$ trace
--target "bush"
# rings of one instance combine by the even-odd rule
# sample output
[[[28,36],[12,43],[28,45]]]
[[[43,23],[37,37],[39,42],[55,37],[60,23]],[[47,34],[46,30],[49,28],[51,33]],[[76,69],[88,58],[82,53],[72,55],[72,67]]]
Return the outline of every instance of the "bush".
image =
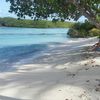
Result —
[[[73,38],[76,37],[85,37],[98,36],[98,35],[100,32],[100,30],[96,29],[94,25],[93,25],[87,21],[84,23],[76,23],[71,30],[70,28],[68,34],[68,35]]]
[[[87,37],[88,36],[88,32],[87,34],[85,30],[79,30],[81,31],[74,29],[69,29],[68,33],[67,33],[70,37],[75,38],[77,38],[81,37],[79,38]]]
[[[93,28],[96,27],[90,23],[91,22],[85,21],[85,23],[79,23],[79,22],[74,25],[73,28],[77,30],[83,30],[88,31]]]
[[[69,29],[68,33],[67,33],[70,37],[75,38],[79,36],[79,35],[78,31],[73,29]]]
[[[100,29],[98,29],[94,28],[90,30],[89,33],[90,36],[100,36]]]

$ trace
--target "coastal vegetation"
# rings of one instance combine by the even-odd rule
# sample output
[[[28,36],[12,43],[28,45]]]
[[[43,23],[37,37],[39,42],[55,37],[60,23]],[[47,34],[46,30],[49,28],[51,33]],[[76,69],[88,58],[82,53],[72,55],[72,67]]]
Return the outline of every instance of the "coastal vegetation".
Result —
[[[8,17],[3,17],[5,18],[0,18],[0,26],[13,27],[21,27],[25,28],[23,27],[32,28],[69,28],[68,35],[73,38],[86,37],[99,36],[100,32],[100,29],[97,29],[95,25],[92,24],[88,21],[87,20],[83,23],[77,22],[78,23],[72,22],[68,22],[53,20],[54,21],[42,20],[35,20],[23,19],[19,19]]]
[[[13,12],[20,18],[26,18],[24,17],[28,16],[34,19],[47,19],[49,17],[53,18],[51,19],[58,18],[60,20],[71,19],[78,20],[81,16],[85,16],[89,21],[90,23],[94,25],[99,29],[100,27],[100,0],[5,0],[11,4],[9,12],[13,13]]]
[[[75,23],[71,22],[67,22],[52,20],[54,21],[40,20],[36,20],[22,19],[18,20],[20,19],[17,19],[9,17],[4,17],[6,18],[0,18],[0,26],[13,27],[20,27],[35,28],[69,28],[73,27]]]
[[[74,26],[73,27],[69,29],[68,34],[70,37],[75,38],[79,38],[79,37],[83,38],[87,37],[100,36],[100,29],[96,28],[97,27],[86,20],[84,23],[78,23],[74,24]]]
[[[83,37],[94,36],[98,36],[100,32],[100,1],[98,0],[37,0],[24,0],[26,1],[20,0],[21,1],[17,0],[16,1],[12,0],[6,0],[6,1],[11,3],[9,12],[13,13],[14,12],[18,17],[19,18],[25,18],[27,16],[35,20],[46,19],[49,17],[54,20],[55,19],[57,19],[58,22],[55,25],[53,22],[52,26],[49,21],[49,24],[45,23],[45,20],[44,23],[43,22],[42,27],[49,27],[53,26],[54,27],[61,27],[61,26],[65,27],[69,27],[70,25],[69,26],[64,24],[65,23],[61,24],[63,23],[58,20],[63,21],[67,19],[73,19],[77,21],[81,16],[84,16],[89,20],[84,23],[77,23],[73,25],[71,23],[71,26],[68,34],[72,37]]]

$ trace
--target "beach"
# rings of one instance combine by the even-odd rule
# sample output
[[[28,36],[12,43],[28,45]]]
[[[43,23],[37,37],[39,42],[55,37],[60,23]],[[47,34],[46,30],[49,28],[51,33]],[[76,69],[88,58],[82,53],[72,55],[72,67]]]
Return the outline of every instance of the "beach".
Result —
[[[48,44],[51,49],[48,50],[42,53],[40,57],[35,58],[32,62],[24,64],[18,65],[16,66],[16,70],[9,72],[4,72],[0,73],[0,100],[100,100],[100,53],[98,52],[88,52],[87,47],[92,45],[96,43],[98,41],[97,38],[84,38],[82,39],[71,39],[66,41],[68,42],[63,42],[50,45]]]

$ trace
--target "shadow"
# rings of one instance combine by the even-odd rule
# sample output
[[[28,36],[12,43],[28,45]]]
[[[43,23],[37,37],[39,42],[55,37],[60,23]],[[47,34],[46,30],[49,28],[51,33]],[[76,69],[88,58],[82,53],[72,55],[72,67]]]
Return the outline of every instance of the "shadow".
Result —
[[[45,61],[41,60],[42,57],[43,58],[47,59],[49,58],[52,63],[56,62],[54,60],[52,61],[52,55],[54,55],[58,57],[59,57],[60,54],[64,55],[63,56],[65,55],[64,52],[67,53],[67,51],[70,52],[68,51],[73,51],[78,50],[78,49],[83,47],[85,43],[86,44],[89,40],[91,43],[91,41],[94,42],[93,40],[90,41],[90,39],[88,40],[81,41],[81,44],[78,40],[78,43],[77,40],[74,40],[74,42],[69,42],[68,44],[64,43],[55,42],[43,44],[26,45],[22,46],[12,46],[1,48],[0,49],[0,72],[7,72],[16,71],[18,66],[22,64],[25,64],[29,62],[30,63],[32,63],[36,61],[40,59],[41,61],[42,63],[46,63]],[[41,54],[41,52],[43,56],[42,56],[38,59],[39,58],[37,57]],[[65,58],[69,58],[67,57],[63,58],[66,60]],[[37,58],[36,60],[33,58]],[[48,64],[50,63],[48,62],[47,62]],[[76,43],[77,41],[77,45]],[[51,54],[51,58],[50,56]],[[39,62],[40,64],[40,61]]]
[[[100,56],[100,52],[88,52],[85,48],[88,46],[82,46],[84,45],[74,47],[71,45],[67,45],[69,46],[54,49],[48,52],[46,52],[43,54],[44,55],[40,57],[33,60],[32,64],[37,64],[37,61],[39,65],[44,64],[49,64],[50,65],[51,63],[51,66],[55,67],[59,65],[63,65],[67,63],[73,64],[72,63],[80,62],[88,58],[88,59],[92,58],[90,59],[97,57],[99,57]],[[78,59],[75,58],[80,58]]]
[[[1,96],[0,94],[0,100],[23,100],[25,99],[20,99],[9,97],[5,96]]]
[[[88,59],[92,59],[100,56],[99,55],[99,54],[94,52],[90,52],[88,53],[85,49],[84,51],[83,46],[85,47],[83,43],[78,45],[73,44],[69,43],[68,45],[64,46],[60,46],[55,49],[54,49],[44,52],[42,56],[38,58],[34,59],[32,63],[28,63],[31,65],[26,64],[26,69],[24,68],[25,66],[23,66],[23,69],[21,69],[17,68],[17,71],[13,73],[2,73],[0,77],[0,94],[18,97],[29,98],[29,100],[49,100],[51,99],[45,99],[42,97],[46,95],[46,94],[51,96],[53,99],[50,100],[53,100],[57,97],[52,97],[53,94],[51,94],[51,91],[53,91],[53,93],[57,93],[57,96],[59,96],[59,89],[62,94],[62,91],[66,92],[66,97],[64,100],[67,98],[67,93],[71,93],[69,94],[75,93],[77,92],[78,94],[74,96],[77,96],[78,100],[82,100],[84,98],[83,97],[79,95],[85,94],[84,95],[85,100],[95,100],[99,100],[100,95],[99,94],[100,92],[95,91],[95,90],[99,83],[100,85],[100,77],[99,79],[100,73],[100,65],[93,67],[92,68],[92,64],[91,64],[87,66],[81,64],[80,62]],[[78,89],[82,89],[82,92],[76,90]],[[76,87],[72,90],[71,92],[72,87]],[[73,99],[74,100],[71,96],[69,100]],[[64,88],[61,87],[65,86],[64,87]],[[9,99],[12,100],[12,99],[13,98]],[[80,68],[82,69],[77,69]],[[60,65],[60,69],[59,67]],[[69,87],[70,85],[70,89]]]
[[[28,97],[32,98],[27,100],[32,100],[36,99],[37,100],[41,100],[40,97],[49,91],[56,89],[57,85],[58,86],[60,87],[54,92],[59,92],[59,89],[63,90],[60,86],[66,86],[65,88],[66,90],[68,85],[69,86],[81,88],[85,91],[89,92],[90,93],[94,90],[96,85],[97,85],[96,79],[100,80],[97,76],[99,76],[100,74],[100,69],[97,69],[97,71],[90,68],[87,72],[85,69],[81,69],[78,73],[74,72],[75,74],[75,76],[73,76],[73,72],[68,72],[66,68],[66,71],[65,69],[61,70],[56,68],[57,69],[53,69],[53,68],[46,71],[30,72],[23,72],[15,73],[14,75],[10,76],[9,75],[4,78],[5,79],[1,78],[0,81],[0,92],[3,93],[3,91],[8,91],[9,89],[8,95],[14,95],[12,94],[9,92],[14,91],[16,92],[13,94],[17,97],[21,96],[22,97],[26,96],[28,99]],[[92,87],[92,82],[93,82],[95,81],[94,85]],[[97,95],[97,93],[95,90],[94,95]],[[88,79],[91,82],[87,82]],[[93,70],[91,71],[89,73],[89,70]],[[74,68],[70,69],[73,70],[74,70]],[[92,94],[91,93],[91,98],[92,98]],[[38,89],[38,90],[35,89],[39,88]],[[15,99],[10,99],[13,100]],[[79,94],[81,94],[80,92]],[[98,83],[99,85],[99,82]],[[4,94],[5,96],[5,93]]]
[[[28,58],[34,58],[34,56],[38,54],[39,52],[40,54],[43,50],[47,49],[48,45],[44,44],[35,44],[33,45],[18,46],[12,46],[0,48],[0,72],[7,72],[8,71],[9,72],[17,70],[16,69],[16,67],[14,67],[16,64],[25,63],[24,60],[27,59],[28,61]]]

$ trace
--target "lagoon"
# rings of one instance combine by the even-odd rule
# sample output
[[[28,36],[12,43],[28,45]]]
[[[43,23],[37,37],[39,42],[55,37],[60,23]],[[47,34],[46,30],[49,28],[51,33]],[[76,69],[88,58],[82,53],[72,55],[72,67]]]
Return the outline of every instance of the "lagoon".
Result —
[[[0,47],[2,46],[6,46],[11,45],[9,46],[14,45],[12,46],[19,45],[25,45],[29,44],[27,45],[33,44],[37,44],[51,42],[58,42],[67,41],[65,40],[69,37],[67,35],[68,29],[64,28],[50,28],[44,29],[38,28],[40,29],[34,28],[20,28],[4,27],[0,27]]]
[[[0,71],[3,72],[7,71],[11,71],[15,70],[15,67],[12,67],[17,65],[20,64],[25,63],[29,61],[33,61],[33,58],[35,58],[41,54],[45,51],[47,51],[49,47],[48,44],[50,44],[51,42],[51,44],[63,42],[67,40],[68,38],[67,33],[68,29],[60,28],[61,29],[57,28],[41,29],[40,27],[39,29],[33,28],[21,28],[5,27],[0,27]]]

